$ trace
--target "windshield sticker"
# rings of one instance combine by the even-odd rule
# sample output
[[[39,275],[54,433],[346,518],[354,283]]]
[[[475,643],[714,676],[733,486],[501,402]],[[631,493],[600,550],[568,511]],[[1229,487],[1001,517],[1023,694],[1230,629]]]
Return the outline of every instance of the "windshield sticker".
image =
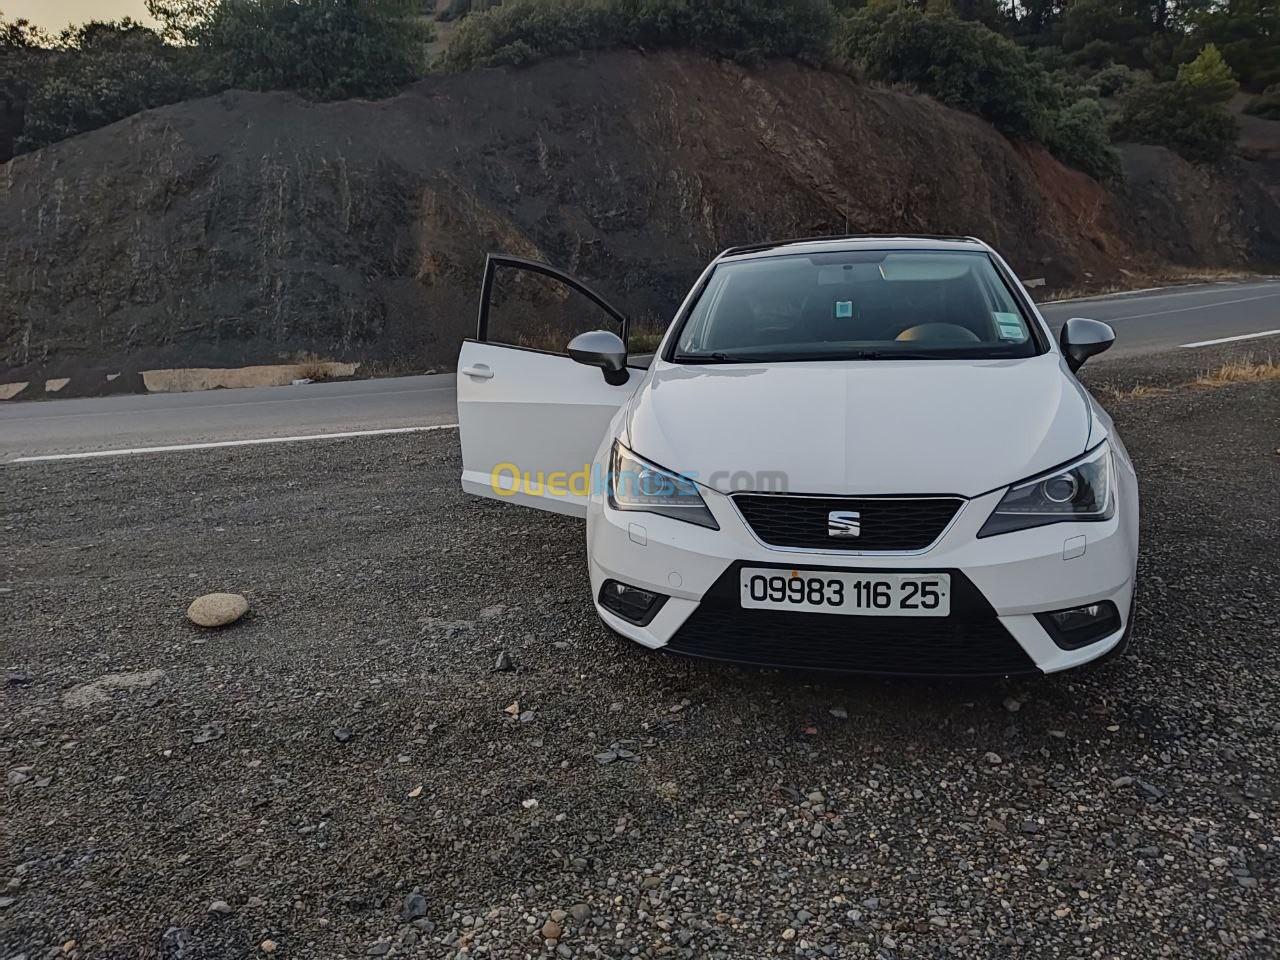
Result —
[[[853,301],[835,301],[835,319],[851,319],[853,316]]]
[[[997,312],[994,315],[1001,339],[1012,340],[1024,340],[1024,329],[1020,318],[1017,314]]]

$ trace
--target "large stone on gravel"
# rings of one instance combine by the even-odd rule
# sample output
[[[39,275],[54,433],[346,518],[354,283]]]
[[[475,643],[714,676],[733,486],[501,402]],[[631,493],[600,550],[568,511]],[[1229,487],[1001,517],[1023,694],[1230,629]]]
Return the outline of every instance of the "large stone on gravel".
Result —
[[[402,920],[411,921],[426,916],[428,908],[426,898],[418,892],[412,892],[404,898],[400,915]]]
[[[234,623],[250,610],[248,602],[242,595],[229,593],[212,593],[196,598],[188,608],[187,615],[192,622],[203,627],[220,627]]]

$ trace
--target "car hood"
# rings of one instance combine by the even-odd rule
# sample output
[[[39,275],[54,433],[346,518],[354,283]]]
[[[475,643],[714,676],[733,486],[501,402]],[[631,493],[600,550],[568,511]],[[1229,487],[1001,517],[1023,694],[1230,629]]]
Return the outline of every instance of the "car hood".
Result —
[[[971,497],[1049,469],[1082,453],[1089,438],[1090,414],[1083,390],[1065,373],[1054,353],[1028,359],[968,361],[878,361],[721,365],[671,365],[659,361],[631,403],[624,440],[637,454],[723,492],[751,489],[846,495],[907,494],[956,494]]]

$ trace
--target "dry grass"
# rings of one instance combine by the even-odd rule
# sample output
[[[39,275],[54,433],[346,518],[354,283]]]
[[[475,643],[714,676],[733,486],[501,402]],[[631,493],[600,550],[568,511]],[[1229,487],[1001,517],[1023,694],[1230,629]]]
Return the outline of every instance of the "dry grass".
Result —
[[[1198,387],[1216,388],[1238,383],[1253,383],[1280,380],[1280,364],[1272,357],[1267,357],[1256,363],[1251,356],[1247,355],[1227,361],[1216,368],[1203,374],[1193,383]]]
[[[293,359],[294,364],[298,365],[297,377],[301,379],[312,380],[333,380],[333,370],[328,361],[322,360],[313,353],[298,353]]]
[[[641,331],[629,333],[628,351],[633,354],[641,354],[654,352],[664,336],[664,331],[653,332],[649,331]]]
[[[1092,285],[1057,288],[1045,288],[1045,294],[1053,296],[1051,300],[1037,302],[1049,303],[1080,299],[1099,297],[1139,289],[1140,285],[1130,282],[1112,282]]]
[[[1228,360],[1212,370],[1206,371],[1193,381],[1173,386],[1158,386],[1144,383],[1122,386],[1115,384],[1100,384],[1095,391],[1100,397],[1113,401],[1140,401],[1170,395],[1177,391],[1191,387],[1214,389],[1241,383],[1255,383],[1280,380],[1280,363],[1271,355],[1255,361],[1252,355],[1247,354]]]
[[[300,365],[297,372],[298,377],[304,379],[309,379],[313,381],[324,381],[330,379],[331,373],[329,366],[324,361],[314,360],[309,360]]]
[[[1167,395],[1173,392],[1171,388],[1154,386],[1147,384],[1136,384],[1130,387],[1120,387],[1109,385],[1100,388],[1100,392],[1110,399],[1117,401],[1142,400]]]
[[[1253,271],[1243,270],[1236,268],[1180,268],[1162,272],[1158,279],[1183,283],[1244,280],[1273,279],[1275,275]]]

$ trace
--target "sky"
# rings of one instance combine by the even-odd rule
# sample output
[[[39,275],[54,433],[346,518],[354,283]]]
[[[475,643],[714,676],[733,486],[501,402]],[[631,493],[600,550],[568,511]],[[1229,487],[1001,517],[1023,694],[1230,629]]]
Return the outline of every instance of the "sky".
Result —
[[[145,0],[0,0],[0,10],[7,19],[26,19],[54,33],[71,24],[79,24],[91,19],[113,20],[128,16],[141,20],[150,20],[146,15]]]

